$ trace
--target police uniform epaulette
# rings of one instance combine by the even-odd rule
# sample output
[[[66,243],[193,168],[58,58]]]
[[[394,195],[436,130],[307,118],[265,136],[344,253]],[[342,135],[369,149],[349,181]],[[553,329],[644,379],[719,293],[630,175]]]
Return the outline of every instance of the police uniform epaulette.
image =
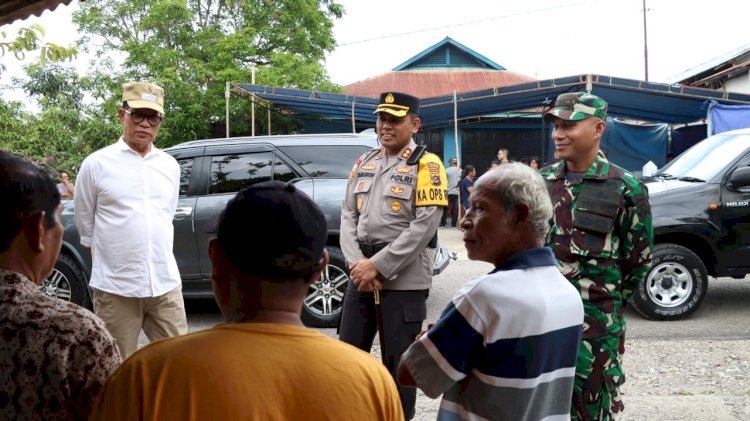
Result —
[[[381,145],[381,147],[375,148],[366,152],[359,157],[361,158],[357,159],[358,163],[367,159],[375,155],[382,154],[384,153],[384,149]]]

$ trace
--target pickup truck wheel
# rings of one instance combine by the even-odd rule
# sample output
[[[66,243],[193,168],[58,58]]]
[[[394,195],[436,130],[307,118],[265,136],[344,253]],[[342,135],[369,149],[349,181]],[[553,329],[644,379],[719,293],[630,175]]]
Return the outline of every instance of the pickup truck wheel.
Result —
[[[40,288],[46,295],[74,303],[89,310],[93,309],[92,303],[89,295],[87,282],[82,269],[74,259],[64,254],[60,254],[52,272],[48,278],[43,282]]]
[[[310,287],[303,303],[301,318],[304,324],[310,327],[336,327],[342,310],[343,300],[349,278],[348,271],[342,251],[335,247],[327,247],[329,258],[329,263],[318,281]]]
[[[685,247],[674,244],[659,244],[654,247],[652,267],[634,294],[633,304],[637,312],[648,319],[666,321],[679,319],[689,315],[697,309],[705,297],[708,286],[708,276],[704,265],[697,255]]]

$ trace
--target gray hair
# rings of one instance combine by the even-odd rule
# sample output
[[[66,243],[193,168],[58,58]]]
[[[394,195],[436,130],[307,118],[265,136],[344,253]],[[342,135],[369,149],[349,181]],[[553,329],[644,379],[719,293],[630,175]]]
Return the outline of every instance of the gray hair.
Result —
[[[534,230],[539,240],[544,241],[549,230],[549,222],[553,215],[553,207],[544,180],[535,170],[521,163],[509,163],[494,168],[483,175],[478,182],[487,183],[498,197],[502,206],[505,211],[512,212],[518,204],[522,203],[527,205],[529,209],[528,219]]]

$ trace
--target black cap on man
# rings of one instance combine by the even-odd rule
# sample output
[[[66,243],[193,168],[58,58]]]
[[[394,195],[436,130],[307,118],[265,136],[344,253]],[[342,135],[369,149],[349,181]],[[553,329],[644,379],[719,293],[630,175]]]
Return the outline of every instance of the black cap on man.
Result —
[[[416,97],[405,93],[395,92],[385,92],[380,95],[380,99],[378,107],[375,111],[374,114],[385,112],[397,117],[403,117],[410,113],[417,115],[419,114],[420,99]]]

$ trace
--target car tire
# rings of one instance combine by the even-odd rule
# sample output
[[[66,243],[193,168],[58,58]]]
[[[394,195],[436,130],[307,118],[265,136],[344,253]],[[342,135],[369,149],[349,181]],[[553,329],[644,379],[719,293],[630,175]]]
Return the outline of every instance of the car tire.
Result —
[[[60,254],[52,272],[48,278],[43,282],[40,288],[43,292],[49,296],[54,297],[77,304],[92,311],[93,307],[89,293],[86,278],[81,267],[73,258],[67,255]]]
[[[301,316],[304,324],[310,327],[336,327],[342,310],[344,296],[349,279],[349,271],[342,251],[336,247],[327,247],[329,258],[329,263],[321,275],[320,279],[310,287],[303,303]]]
[[[700,305],[706,295],[708,286],[708,277],[706,269],[700,258],[690,250],[677,244],[657,244],[653,252],[652,267],[634,293],[633,302],[635,310],[647,319],[666,321],[681,319],[693,313]]]

